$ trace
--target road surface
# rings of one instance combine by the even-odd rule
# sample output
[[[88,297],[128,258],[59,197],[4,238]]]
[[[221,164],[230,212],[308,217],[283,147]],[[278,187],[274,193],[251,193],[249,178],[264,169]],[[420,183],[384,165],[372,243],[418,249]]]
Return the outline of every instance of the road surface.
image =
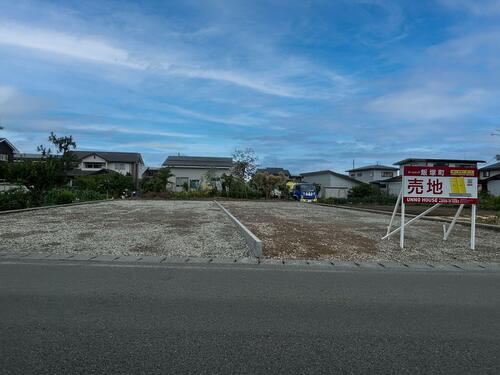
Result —
[[[195,373],[285,374],[300,373],[408,373],[489,374],[500,373],[500,273],[448,272],[303,270],[296,267],[263,267],[224,265],[183,265],[159,266],[14,261],[0,263],[0,358],[2,374],[133,374],[137,373],[170,374]]]

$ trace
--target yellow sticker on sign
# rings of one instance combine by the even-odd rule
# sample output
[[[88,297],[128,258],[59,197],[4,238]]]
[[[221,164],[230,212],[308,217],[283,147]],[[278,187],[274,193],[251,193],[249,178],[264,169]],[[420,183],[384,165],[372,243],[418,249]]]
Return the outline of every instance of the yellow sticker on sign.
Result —
[[[452,177],[450,178],[451,186],[451,193],[453,194],[457,194],[461,195],[466,194],[466,190],[465,181],[464,177]]]

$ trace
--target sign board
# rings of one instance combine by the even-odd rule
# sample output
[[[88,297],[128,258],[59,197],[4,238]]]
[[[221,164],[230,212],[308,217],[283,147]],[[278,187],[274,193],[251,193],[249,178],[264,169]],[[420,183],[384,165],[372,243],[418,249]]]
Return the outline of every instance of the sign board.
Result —
[[[403,203],[425,204],[478,204],[477,194],[478,178],[478,172],[477,168],[471,167],[463,168],[459,167],[437,166],[403,166]]]

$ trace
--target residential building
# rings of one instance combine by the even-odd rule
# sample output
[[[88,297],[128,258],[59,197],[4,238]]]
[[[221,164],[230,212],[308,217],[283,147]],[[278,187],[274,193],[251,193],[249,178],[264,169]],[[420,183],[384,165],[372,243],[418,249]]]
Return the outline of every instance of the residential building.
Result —
[[[268,168],[257,169],[256,172],[257,173],[268,173],[268,174],[276,176],[283,175],[288,179],[290,179],[291,175],[289,171],[285,169],[277,167],[272,167]]]
[[[372,185],[379,189],[379,191],[383,194],[391,195],[395,196],[399,195],[402,187],[402,177],[403,176],[399,175],[394,177],[379,181],[375,181],[371,182]]]
[[[14,159],[14,155],[18,153],[19,152],[13,144],[5,138],[0,138],[0,162],[12,162]]]
[[[322,171],[309,172],[301,174],[303,181],[320,185],[321,189],[319,195],[320,198],[347,198],[348,193],[353,187],[361,185],[363,183],[356,179],[349,177],[349,176],[328,170],[320,170]]]
[[[485,191],[492,195],[496,196],[500,196],[500,161],[486,166],[479,169],[480,183],[483,191]]]
[[[379,181],[387,179],[392,178],[398,175],[399,168],[381,165],[369,165],[357,168],[354,168],[346,171],[350,177],[365,183],[369,183],[375,181]]]
[[[190,190],[197,190],[208,184],[215,183],[217,189],[221,189],[220,177],[224,174],[230,174],[233,167],[233,161],[231,157],[213,157],[191,156],[168,156],[162,165],[164,167],[168,167],[173,175],[170,179],[172,190],[179,192],[184,190],[186,187]]]
[[[78,163],[77,169],[84,172],[93,172],[101,170],[109,170],[133,177],[134,184],[136,189],[138,188],[138,183],[145,168],[141,153],[123,152],[86,151],[70,151],[75,156]]]

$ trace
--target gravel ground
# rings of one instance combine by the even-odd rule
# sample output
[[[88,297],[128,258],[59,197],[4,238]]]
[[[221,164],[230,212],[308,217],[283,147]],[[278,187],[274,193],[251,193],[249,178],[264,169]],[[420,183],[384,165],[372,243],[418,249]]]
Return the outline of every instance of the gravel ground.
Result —
[[[0,215],[0,249],[5,251],[98,254],[123,255],[152,255],[210,257],[248,257],[248,249],[243,238],[238,232],[236,227],[222,211],[212,201],[119,201],[75,206],[4,215]]]
[[[500,262],[500,232],[477,228],[476,251],[469,250],[470,228],[462,225],[456,225],[447,242],[442,240],[443,231],[442,227],[443,223],[423,221],[418,221],[406,229],[406,247],[403,252],[399,247],[399,233],[388,240],[380,240],[386,233],[390,217],[385,215],[292,202],[234,201],[227,201],[222,204],[262,240],[264,256],[274,258],[311,259],[393,261],[437,261],[473,261]]]

